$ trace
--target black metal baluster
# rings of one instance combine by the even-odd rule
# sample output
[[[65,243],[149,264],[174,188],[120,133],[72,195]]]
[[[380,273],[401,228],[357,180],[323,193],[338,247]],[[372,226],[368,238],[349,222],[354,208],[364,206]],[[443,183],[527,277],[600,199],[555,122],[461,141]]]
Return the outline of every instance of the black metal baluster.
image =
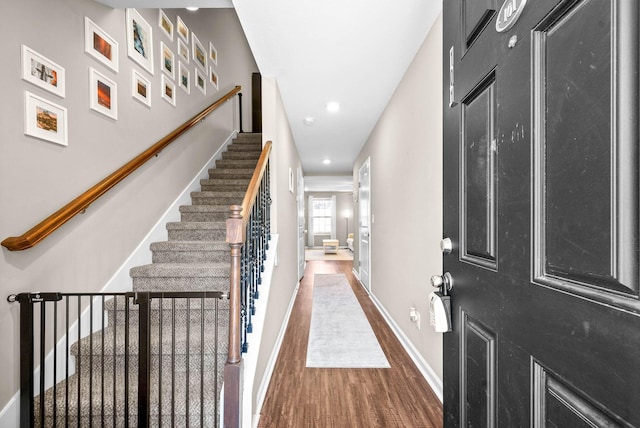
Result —
[[[150,341],[149,327],[150,311],[149,309],[150,299],[149,293],[136,293],[136,301],[139,306],[139,348],[138,393],[138,427],[144,427],[149,426],[150,410]]]
[[[57,389],[57,327],[58,309],[57,300],[52,304],[54,305],[53,312],[54,310],[53,323],[53,388],[53,410],[52,408],[53,426],[56,427],[57,425],[57,408],[58,404]]]
[[[129,295],[125,295],[125,322],[124,327],[125,331],[124,342],[124,421],[125,428],[129,428],[129,400],[130,396],[129,391],[129,348],[130,320],[130,299]]]
[[[219,395],[218,386],[218,347],[219,333],[218,329],[219,325],[218,320],[219,299],[215,299],[214,310],[214,317],[215,321],[214,326],[214,368],[215,366],[214,375],[215,394],[214,397],[214,416],[217,420],[219,412],[218,399]]]
[[[40,406],[40,426],[44,428],[45,408],[44,392],[45,380],[44,376],[45,368],[45,347],[46,323],[45,317],[46,315],[45,302],[41,300],[40,305],[40,347],[39,351],[40,357],[39,384]]]
[[[200,330],[201,328],[200,347],[200,424],[201,428],[204,426],[204,345],[205,341],[204,334],[204,324],[205,298],[203,294],[201,297],[201,306],[200,304],[201,311]],[[217,372],[217,367],[213,370]]]
[[[172,301],[172,340],[171,373],[171,420],[172,426],[175,426],[175,358],[176,326],[175,316],[176,312],[175,297]]]
[[[81,383],[80,381],[81,377],[82,357],[81,346],[78,346],[78,352],[76,364],[77,379],[77,395],[76,399],[77,415],[77,424],[79,428],[81,425],[81,404],[80,400],[81,394]],[[77,337],[78,345],[80,345],[81,335],[81,297],[79,294],[77,297],[77,319],[78,333]]]
[[[93,425],[93,361],[94,357],[93,340],[93,296],[89,295],[89,309],[90,313],[89,330],[89,399],[89,427],[91,428]]]
[[[159,368],[158,369],[158,426],[162,427],[162,370],[163,354],[162,349],[163,327],[162,329],[163,321],[163,302],[164,298],[161,297],[159,300],[159,321],[158,334],[159,338],[158,359]]]
[[[116,369],[117,363],[116,359],[117,339],[117,324],[118,302],[117,296],[114,296],[113,299],[113,338],[112,361],[113,385],[113,413],[112,417],[113,421],[113,428],[117,427],[116,426],[117,420],[117,380],[116,375],[117,371]]]
[[[105,296],[103,293],[101,296],[101,343],[101,407],[101,422],[104,427],[105,420],[105,357]]]
[[[189,411],[190,407],[189,398],[189,386],[190,364],[189,352],[190,346],[190,324],[188,321],[186,324],[186,377],[185,375],[186,383],[186,392],[185,396],[186,406],[186,426],[189,426],[190,413]],[[186,314],[187,320],[190,320],[190,300],[188,297],[186,300]]]
[[[69,426],[69,380],[70,342],[69,338],[70,330],[69,332],[70,323],[69,316],[70,308],[69,297],[68,294],[65,298],[65,320],[66,334],[65,353],[66,353],[65,366],[65,428]]]

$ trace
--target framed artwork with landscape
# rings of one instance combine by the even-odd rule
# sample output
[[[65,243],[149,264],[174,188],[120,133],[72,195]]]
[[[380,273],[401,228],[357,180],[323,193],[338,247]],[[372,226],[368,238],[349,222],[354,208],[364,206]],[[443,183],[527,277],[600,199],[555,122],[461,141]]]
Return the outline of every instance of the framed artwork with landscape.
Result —
[[[152,28],[148,23],[139,13],[136,9],[128,8],[126,14],[127,53],[129,57],[145,69],[152,75],[154,71],[153,62],[153,45]]]
[[[85,17],[85,52],[87,53],[111,69],[115,72],[118,72],[118,43],[91,20],[87,17]]]
[[[132,97],[146,106],[151,107],[151,85],[149,80],[144,77],[138,72],[134,69],[132,72]]]
[[[159,20],[158,25],[170,40],[173,41],[174,37],[174,27],[172,22],[167,16],[162,9],[159,9]]]
[[[61,145],[66,146],[68,145],[67,109],[29,92],[25,90],[24,134],[40,139]]]
[[[192,31],[192,57],[194,61],[202,70],[206,72],[207,68],[207,55],[204,47],[195,34]]]
[[[90,107],[91,109],[115,120],[117,119],[118,104],[117,101],[117,87],[116,83],[94,69],[90,67],[89,71],[90,93]]]

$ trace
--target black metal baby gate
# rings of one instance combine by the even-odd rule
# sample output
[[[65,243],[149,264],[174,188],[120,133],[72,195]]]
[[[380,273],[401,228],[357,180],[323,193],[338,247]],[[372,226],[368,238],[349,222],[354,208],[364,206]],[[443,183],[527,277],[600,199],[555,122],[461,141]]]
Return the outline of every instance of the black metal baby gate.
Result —
[[[228,296],[221,292],[128,292],[124,293],[25,293],[9,296],[9,302],[20,302],[20,427],[111,426],[116,427],[177,426],[217,427],[220,415],[221,374],[226,360],[228,341]]]

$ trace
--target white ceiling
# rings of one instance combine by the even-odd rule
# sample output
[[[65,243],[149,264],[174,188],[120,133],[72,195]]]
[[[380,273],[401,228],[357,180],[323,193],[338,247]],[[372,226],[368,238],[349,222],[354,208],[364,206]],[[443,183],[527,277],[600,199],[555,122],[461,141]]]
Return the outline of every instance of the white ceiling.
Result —
[[[113,7],[229,7],[232,1],[262,75],[276,78],[300,156],[305,174],[323,175],[352,174],[352,165],[429,30],[442,8],[442,0],[176,0],[98,0]],[[328,101],[339,101],[342,110],[334,114],[326,111],[325,106]],[[310,116],[315,119],[313,126],[303,125],[303,119]],[[326,159],[332,160],[328,166],[321,162]]]

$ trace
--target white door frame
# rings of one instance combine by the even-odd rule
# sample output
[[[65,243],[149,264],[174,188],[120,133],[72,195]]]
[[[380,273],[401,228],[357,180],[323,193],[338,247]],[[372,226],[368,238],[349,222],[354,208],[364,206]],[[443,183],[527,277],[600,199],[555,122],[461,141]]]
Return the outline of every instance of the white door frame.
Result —
[[[358,273],[362,284],[369,293],[371,292],[371,223],[371,175],[370,158],[369,156],[361,166],[358,173],[358,237],[359,247],[358,256],[359,260]],[[363,201],[362,195],[363,191],[362,181],[363,171],[366,167],[369,173],[364,175],[367,179],[367,185],[365,189],[367,196]],[[363,257],[363,242],[366,242],[366,247],[367,251],[365,260]],[[363,272],[363,259],[367,263]],[[366,228],[363,234],[363,227]]]
[[[297,168],[297,199],[298,221],[298,279],[303,278],[306,264],[305,257],[305,209],[304,186],[304,180],[301,168]]]

